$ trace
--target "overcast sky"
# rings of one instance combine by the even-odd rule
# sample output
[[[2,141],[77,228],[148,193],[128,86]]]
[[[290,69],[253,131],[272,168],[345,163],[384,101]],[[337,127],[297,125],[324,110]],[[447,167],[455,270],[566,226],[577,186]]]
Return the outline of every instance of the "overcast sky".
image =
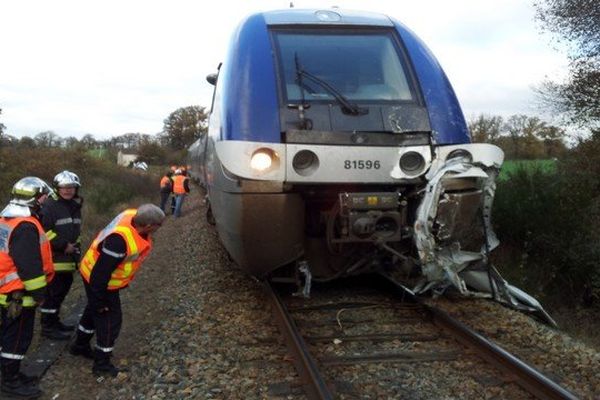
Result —
[[[290,7],[290,0],[219,0],[215,1],[183,0],[158,1],[106,0],[99,1],[63,0],[0,0],[0,121],[6,125],[7,133],[20,137],[50,130],[62,136],[82,136],[88,132],[101,139],[130,132],[154,134],[162,130],[164,119],[177,108],[192,105],[209,106],[213,88],[205,80],[223,58],[231,32],[243,17],[253,12]],[[401,21],[420,36],[437,57],[453,85],[467,118],[481,113],[507,115],[518,113],[535,114],[532,87],[547,77],[557,79],[564,75],[566,57],[552,48],[549,37],[540,34],[536,26],[532,0],[388,0],[349,0],[327,1],[293,0],[295,8],[327,8],[331,6],[384,13]]]

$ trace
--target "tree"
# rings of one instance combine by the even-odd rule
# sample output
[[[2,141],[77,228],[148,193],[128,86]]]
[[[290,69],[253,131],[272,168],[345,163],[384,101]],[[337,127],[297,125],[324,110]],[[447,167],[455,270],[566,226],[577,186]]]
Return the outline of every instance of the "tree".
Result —
[[[159,143],[149,141],[145,141],[139,145],[137,154],[138,154],[138,161],[144,161],[150,164],[164,164],[164,161],[166,154],[165,148],[161,147]]]
[[[81,138],[80,143],[85,148],[89,150],[89,149],[93,149],[97,146],[97,142],[93,135],[89,134],[86,134]]]
[[[19,147],[26,148],[35,148],[36,146],[36,141],[30,137],[28,136],[24,136],[20,138],[19,143]]]
[[[474,142],[483,143],[496,143],[502,132],[501,130],[504,122],[502,116],[488,116],[481,114],[473,121],[469,121],[469,128]]]
[[[37,134],[34,139],[38,147],[55,147],[59,145],[61,140],[59,136],[55,132],[51,131],[45,131]]]
[[[72,136],[69,136],[62,141],[64,147],[69,148],[73,148],[79,146],[79,141],[76,137]]]
[[[185,149],[204,134],[207,132],[207,114],[204,107],[198,106],[187,106],[189,107],[180,108],[170,114],[168,118],[164,120],[164,133],[167,139],[168,144],[174,149]]]
[[[560,83],[549,81],[544,82],[538,91],[544,104],[567,118],[568,121],[581,125],[587,125],[591,124],[596,126],[600,125],[600,0],[538,0],[535,4],[537,11],[536,17],[541,23],[543,29],[555,34],[558,40],[568,45],[569,50],[570,67],[569,76],[566,82]]]

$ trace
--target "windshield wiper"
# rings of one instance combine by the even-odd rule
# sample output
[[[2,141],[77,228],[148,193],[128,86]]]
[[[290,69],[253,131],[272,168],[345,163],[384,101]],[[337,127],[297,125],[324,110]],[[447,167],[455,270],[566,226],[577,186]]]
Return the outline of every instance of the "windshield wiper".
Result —
[[[302,78],[305,77],[317,84],[327,91],[341,104],[341,108],[344,113],[354,115],[364,115],[368,114],[368,109],[361,108],[357,105],[351,102],[338,90],[328,82],[310,73],[302,68],[299,62],[297,54],[295,55],[296,71],[296,79],[302,91],[302,101],[304,104],[304,93],[303,89]]]

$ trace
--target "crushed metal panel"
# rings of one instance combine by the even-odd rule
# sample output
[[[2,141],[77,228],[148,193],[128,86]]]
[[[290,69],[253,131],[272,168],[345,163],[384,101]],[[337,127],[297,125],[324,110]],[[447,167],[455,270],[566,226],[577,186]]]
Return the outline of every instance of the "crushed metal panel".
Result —
[[[507,283],[493,266],[489,264],[488,253],[498,246],[499,242],[491,227],[491,211],[496,187],[495,180],[503,160],[503,152],[493,145],[469,144],[461,147],[467,152],[458,153],[456,157],[447,158],[450,150],[444,149],[438,155],[426,176],[428,183],[414,223],[414,239],[420,259],[423,278],[413,289],[417,294],[430,290],[435,294],[442,294],[450,285],[466,296],[490,298],[517,309],[532,312],[552,325],[557,325],[535,299],[519,289]]]

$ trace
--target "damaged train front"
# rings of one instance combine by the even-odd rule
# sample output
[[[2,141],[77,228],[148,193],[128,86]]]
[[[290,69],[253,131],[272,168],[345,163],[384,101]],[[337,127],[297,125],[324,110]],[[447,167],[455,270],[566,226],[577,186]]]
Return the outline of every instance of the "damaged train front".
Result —
[[[432,292],[436,296],[451,288],[465,296],[491,298],[516,309],[532,313],[551,325],[556,324],[536,299],[505,281],[492,263],[490,254],[500,243],[492,228],[492,208],[496,187],[496,179],[503,162],[504,154],[500,148],[489,144],[467,144],[458,146],[441,146],[436,149],[436,156],[426,176],[427,183],[415,217],[413,238],[421,268],[422,276],[413,288],[414,293]]]

